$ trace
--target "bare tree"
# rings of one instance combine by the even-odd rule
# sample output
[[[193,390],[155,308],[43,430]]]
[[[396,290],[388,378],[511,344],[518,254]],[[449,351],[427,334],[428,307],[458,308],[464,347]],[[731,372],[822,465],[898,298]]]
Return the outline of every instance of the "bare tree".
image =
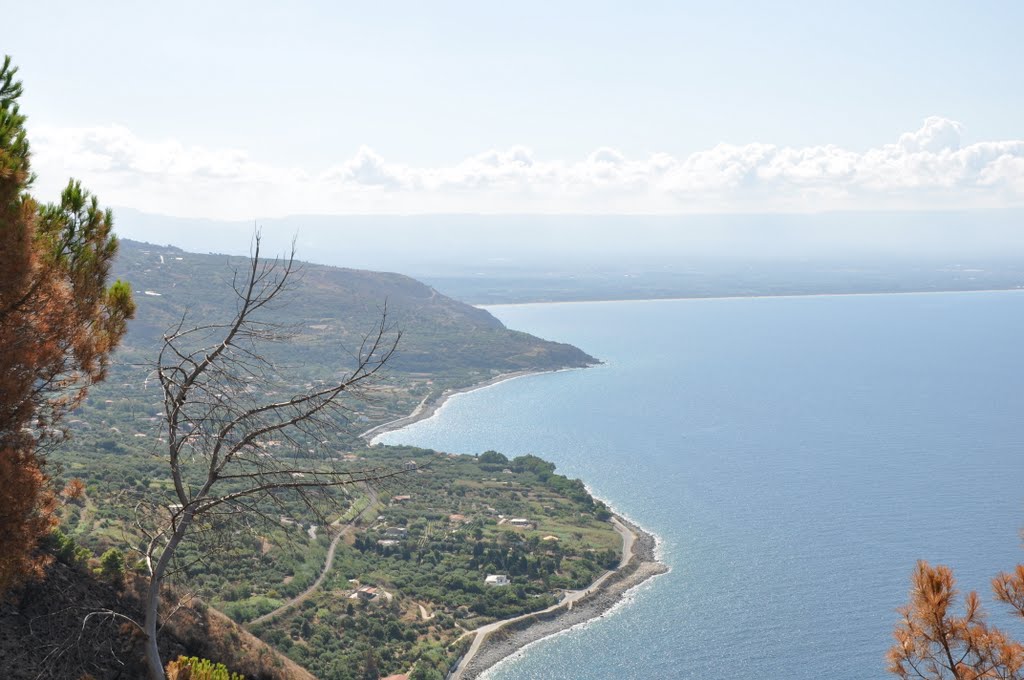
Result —
[[[175,503],[139,507],[138,527],[145,537],[141,550],[149,578],[145,601],[146,662],[151,680],[162,680],[165,676],[157,645],[161,587],[170,572],[176,551],[185,538],[226,518],[259,516],[287,495],[300,499],[312,509],[339,496],[331,490],[358,483],[380,481],[402,471],[382,468],[347,470],[322,447],[346,417],[350,396],[369,383],[393,356],[401,335],[390,323],[385,306],[378,322],[349,357],[350,367],[326,382],[290,388],[266,353],[267,343],[286,342],[295,335],[272,317],[295,270],[294,251],[285,259],[261,260],[258,233],[246,269],[236,272],[232,287],[237,298],[235,315],[229,322],[186,326],[185,319],[164,337],[156,372],[163,395],[167,461]]]

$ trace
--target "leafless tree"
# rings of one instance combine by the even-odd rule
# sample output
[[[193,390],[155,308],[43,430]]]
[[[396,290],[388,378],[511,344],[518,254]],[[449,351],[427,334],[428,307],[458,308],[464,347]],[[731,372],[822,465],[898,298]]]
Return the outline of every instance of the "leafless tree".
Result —
[[[349,351],[349,368],[325,382],[299,388],[289,387],[266,352],[267,344],[287,342],[295,334],[273,318],[295,270],[294,251],[285,259],[261,259],[258,233],[245,268],[236,272],[232,287],[237,298],[235,316],[225,323],[186,324],[186,318],[165,335],[155,370],[163,395],[166,444],[164,454],[173,488],[173,503],[141,506],[137,526],[145,537],[140,550],[149,575],[143,630],[146,636],[146,662],[151,680],[163,680],[165,675],[157,644],[161,590],[182,540],[226,518],[257,516],[288,493],[313,507],[339,495],[330,493],[337,487],[382,480],[403,471],[385,468],[345,469],[323,446],[345,418],[352,400],[393,357],[401,335],[388,318],[386,306],[359,348]]]

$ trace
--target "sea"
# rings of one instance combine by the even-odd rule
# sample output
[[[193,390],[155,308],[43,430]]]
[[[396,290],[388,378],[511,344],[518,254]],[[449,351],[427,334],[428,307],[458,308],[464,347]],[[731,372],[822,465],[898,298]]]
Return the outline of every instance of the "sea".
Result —
[[[1024,522],[1024,292],[998,292],[778,297],[512,305],[487,308],[509,327],[575,345],[604,361],[597,367],[521,377],[451,398],[434,416],[376,440],[472,454],[494,449],[511,456],[533,453],[555,462],[560,472],[584,480],[593,493],[658,537],[660,555],[672,571],[638,587],[622,605],[598,620],[531,645],[487,672],[489,680],[621,680],[625,678],[731,678],[866,680],[888,678],[884,659],[917,559],[951,566],[961,591],[978,590],[993,623],[1024,639],[1024,625],[991,599],[990,578],[1024,560],[1020,532]]]

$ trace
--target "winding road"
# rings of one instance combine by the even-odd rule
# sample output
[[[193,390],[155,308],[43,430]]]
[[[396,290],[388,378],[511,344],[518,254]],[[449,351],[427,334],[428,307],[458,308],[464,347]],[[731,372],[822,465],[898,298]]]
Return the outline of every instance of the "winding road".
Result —
[[[368,512],[377,508],[379,499],[376,491],[371,486],[366,485],[367,496],[369,501],[362,511],[346,524],[335,536],[330,544],[322,571],[314,583],[301,593],[287,601],[277,608],[244,624],[249,627],[269,621],[289,609],[305,601],[317,591],[324,581],[332,566],[338,544],[345,537],[353,532],[358,521],[362,519]],[[334,527],[342,526],[340,519],[330,525]]]

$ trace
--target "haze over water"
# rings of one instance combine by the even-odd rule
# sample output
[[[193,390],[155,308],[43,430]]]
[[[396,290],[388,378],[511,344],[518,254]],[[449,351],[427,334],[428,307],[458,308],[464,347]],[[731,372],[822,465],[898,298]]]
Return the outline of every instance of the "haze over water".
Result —
[[[631,603],[592,625],[539,643],[490,673],[493,680],[667,678],[885,679],[884,655],[917,558],[954,567],[961,590],[979,589],[994,621],[1021,637],[1024,628],[991,602],[990,577],[1024,559],[1018,533],[1024,522],[1024,354],[1024,293],[992,293],[736,299],[531,305],[491,308],[509,327],[577,345],[607,363],[600,367],[513,380],[452,399],[434,416],[379,440],[472,454],[493,448],[512,456],[533,452],[555,462],[561,472],[584,479],[596,495],[659,536],[671,573],[642,586]]]

